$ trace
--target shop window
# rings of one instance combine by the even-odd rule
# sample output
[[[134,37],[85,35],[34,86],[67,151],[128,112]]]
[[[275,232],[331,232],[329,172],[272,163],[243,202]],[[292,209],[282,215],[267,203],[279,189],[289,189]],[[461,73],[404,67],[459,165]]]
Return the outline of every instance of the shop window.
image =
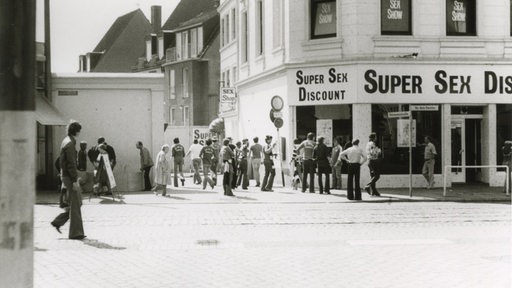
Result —
[[[409,165],[408,124],[409,120],[394,118],[388,118],[388,112],[408,111],[408,105],[391,105],[372,104],[372,129],[377,135],[377,145],[381,147],[384,163],[382,166],[382,174],[409,174]],[[441,146],[441,136],[442,132],[441,117],[441,111],[412,111],[413,123],[413,129],[412,167],[413,174],[421,174],[424,158],[424,150],[425,146],[423,146],[425,136],[431,136],[437,152],[436,162],[434,172],[440,174],[442,169],[441,164],[442,155]]]
[[[297,121],[296,128],[296,132],[297,138],[301,141],[306,140],[306,135],[310,132],[314,133],[317,138],[320,133],[325,137],[325,144],[331,148],[332,148],[332,142],[335,137],[341,137],[343,146],[352,140],[352,129],[353,125],[352,120],[352,105],[319,105],[315,106],[296,106],[296,117]],[[345,164],[342,169],[343,173],[347,173]]]
[[[332,37],[336,37],[336,1],[330,0],[311,0],[311,14],[310,18],[311,24],[311,39],[326,38]]]
[[[412,25],[411,0],[381,0],[381,35],[412,35]]]
[[[512,104],[498,104],[496,106],[497,112],[496,110],[497,123],[496,127],[497,131],[496,147],[497,155],[497,160],[496,164],[501,165],[503,164],[503,159],[504,159],[502,151],[503,146],[505,141],[512,141]],[[504,171],[505,169],[502,168],[498,170]]]
[[[476,36],[476,0],[446,0],[446,32],[448,36]]]

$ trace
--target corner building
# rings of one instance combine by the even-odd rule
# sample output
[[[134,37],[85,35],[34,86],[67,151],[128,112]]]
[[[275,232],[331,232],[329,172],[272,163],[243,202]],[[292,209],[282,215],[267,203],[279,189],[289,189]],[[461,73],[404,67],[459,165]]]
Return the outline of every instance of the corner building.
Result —
[[[238,94],[237,111],[224,114],[227,134],[240,138],[262,136],[276,130],[269,119],[270,101],[275,94],[281,96],[286,104],[281,113],[285,123],[279,133],[286,138],[286,159],[290,159],[292,141],[296,138],[304,139],[309,131],[326,137],[326,145],[331,145],[333,137],[341,136],[345,142],[355,138],[362,140],[360,146],[364,148],[372,131],[376,132],[385,157],[379,187],[408,187],[409,176],[408,119],[392,118],[389,113],[412,110],[412,163],[414,187],[425,187],[425,181],[421,174],[423,159],[423,138],[427,135],[432,137],[438,153],[435,166],[436,186],[442,186],[442,176],[445,165],[491,165],[502,164],[501,148],[504,141],[512,139],[512,70],[511,1],[455,0],[418,1],[414,0],[223,0],[218,10],[220,16],[235,20],[236,44],[221,50],[221,69],[229,69],[225,63],[237,68],[231,79]],[[485,182],[493,186],[503,185],[505,173],[496,168],[466,169],[448,169],[449,183]],[[363,165],[361,184],[368,180],[368,167]],[[221,31],[233,31],[232,27],[221,25]],[[234,9],[236,17],[227,17]],[[233,49],[237,51],[234,61]]]

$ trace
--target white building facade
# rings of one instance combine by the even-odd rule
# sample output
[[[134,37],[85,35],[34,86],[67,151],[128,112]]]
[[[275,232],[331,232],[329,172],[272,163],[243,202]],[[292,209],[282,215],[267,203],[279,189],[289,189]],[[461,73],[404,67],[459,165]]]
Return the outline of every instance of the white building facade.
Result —
[[[413,186],[420,187],[426,185],[421,173],[424,136],[431,136],[438,151],[435,168],[436,186],[441,186],[445,165],[496,165],[502,162],[501,147],[504,141],[512,139],[512,66],[511,1],[451,0],[418,1],[412,0],[227,0],[222,2],[218,10],[222,21],[223,17],[230,22],[221,26],[224,31],[236,31],[236,37],[221,48],[221,72],[230,70],[230,83],[237,91],[236,111],[221,114],[226,124],[226,134],[241,139],[270,134],[276,136],[276,129],[269,119],[270,101],[275,94],[281,96],[285,103],[282,113],[284,124],[279,133],[287,139],[286,159],[291,155],[291,144],[295,138],[303,139],[308,132],[325,137],[328,145],[338,136],[345,142],[358,138],[364,148],[370,132],[376,132],[385,158],[380,182],[380,187],[407,187],[409,183],[409,169],[408,120],[390,117],[389,112],[412,111],[412,158]],[[484,182],[494,186],[503,185],[504,173],[498,170],[484,168],[472,169],[448,169],[448,182]],[[368,180],[367,165],[362,168],[362,184]],[[235,17],[227,17],[234,11]]]

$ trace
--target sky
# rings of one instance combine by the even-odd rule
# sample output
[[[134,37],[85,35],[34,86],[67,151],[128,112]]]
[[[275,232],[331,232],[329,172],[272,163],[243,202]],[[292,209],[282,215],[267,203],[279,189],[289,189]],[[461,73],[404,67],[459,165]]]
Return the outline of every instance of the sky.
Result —
[[[57,73],[73,73],[78,71],[78,62],[79,56],[93,50],[117,18],[128,13],[140,8],[148,19],[151,20],[151,6],[158,5],[162,7],[162,24],[165,22],[179,2],[179,0],[50,0],[51,52],[52,72]],[[40,42],[44,42],[44,0],[36,0],[37,7],[36,28],[36,41]]]

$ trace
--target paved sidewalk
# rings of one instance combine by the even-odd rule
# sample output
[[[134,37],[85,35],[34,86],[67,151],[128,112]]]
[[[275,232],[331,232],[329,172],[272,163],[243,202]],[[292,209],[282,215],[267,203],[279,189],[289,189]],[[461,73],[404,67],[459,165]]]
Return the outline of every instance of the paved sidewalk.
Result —
[[[185,186],[174,187],[168,184],[168,197],[155,196],[152,192],[143,191],[131,192],[120,192],[122,196],[121,201],[125,203],[167,203],[180,204],[203,203],[351,203],[356,202],[346,199],[346,190],[331,190],[331,195],[313,193],[303,193],[299,190],[294,190],[290,187],[277,186],[273,188],[274,192],[263,192],[251,182],[251,186],[245,191],[240,187],[234,190],[235,197],[229,197],[223,196],[222,186],[218,185],[212,190],[209,186],[203,191],[201,185],[192,184],[192,179],[187,176]],[[490,187],[485,184],[455,185],[447,189],[447,195],[443,197],[443,188],[437,188],[428,190],[423,188],[413,188],[412,197],[410,197],[408,188],[380,188],[381,197],[370,196],[363,189],[362,196],[363,202],[405,202],[412,201],[427,202],[431,201],[464,202],[496,202],[511,203],[511,197],[503,192],[503,187]],[[38,191],[36,197],[36,204],[58,204],[58,193],[54,191]],[[104,196],[100,197],[93,197],[90,202],[95,203],[101,202],[105,203],[112,202],[112,196]],[[88,204],[89,193],[84,193],[84,204]],[[222,181],[223,176],[219,175],[218,184]]]

